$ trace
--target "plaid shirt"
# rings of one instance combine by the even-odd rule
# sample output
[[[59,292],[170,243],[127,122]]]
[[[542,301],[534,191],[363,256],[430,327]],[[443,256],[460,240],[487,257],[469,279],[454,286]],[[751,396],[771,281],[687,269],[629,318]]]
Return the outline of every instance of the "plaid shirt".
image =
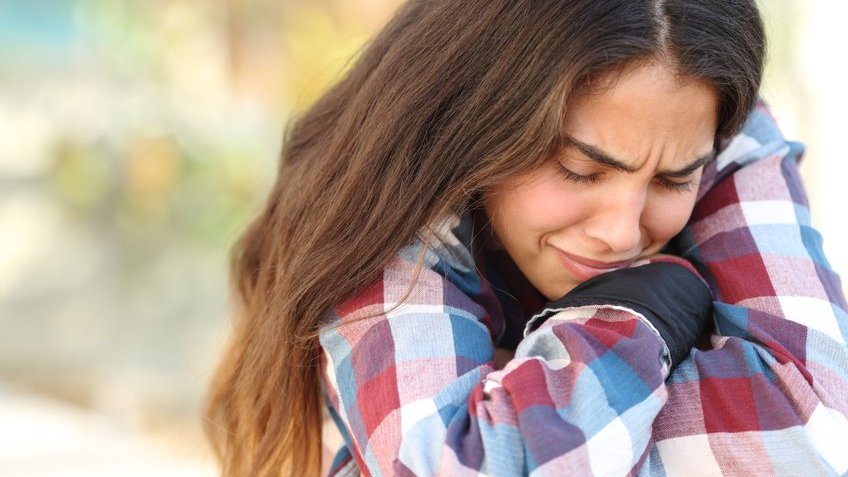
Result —
[[[604,305],[541,311],[549,317],[537,330],[524,329],[513,359],[500,371],[493,366],[493,350],[507,334],[506,310],[478,270],[469,217],[451,217],[430,231],[437,242],[426,249],[425,265],[410,296],[396,309],[409,285],[422,242],[405,247],[385,269],[382,279],[334,309],[320,332],[322,379],[327,415],[324,432],[324,445],[340,445],[324,455],[322,474],[387,476],[534,475],[848,475],[848,316],[840,282],[823,255],[820,234],[811,226],[808,206],[797,166],[804,146],[784,139],[762,100],[738,135],[723,146],[716,160],[706,166],[692,220],[670,246],[693,265],[710,285],[714,298],[714,329],[672,371],[666,345],[644,317],[624,307]]]

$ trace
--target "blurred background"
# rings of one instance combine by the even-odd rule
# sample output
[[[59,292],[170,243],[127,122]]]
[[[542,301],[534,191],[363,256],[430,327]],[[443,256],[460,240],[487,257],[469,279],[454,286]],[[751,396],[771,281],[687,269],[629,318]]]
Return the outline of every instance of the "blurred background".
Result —
[[[385,21],[400,0],[0,0],[0,475],[106,475],[213,476],[217,472],[200,430],[199,402],[227,331],[229,316],[226,261],[228,247],[263,199],[273,181],[285,118],[311,103],[343,70],[365,40]],[[848,3],[823,0],[762,0],[761,5],[769,33],[770,51],[763,94],[787,137],[807,144],[802,170],[808,188],[814,223],[823,232],[826,253],[837,272],[848,273],[848,233],[844,217],[846,154],[840,143],[848,97],[845,90],[847,41],[841,34]]]

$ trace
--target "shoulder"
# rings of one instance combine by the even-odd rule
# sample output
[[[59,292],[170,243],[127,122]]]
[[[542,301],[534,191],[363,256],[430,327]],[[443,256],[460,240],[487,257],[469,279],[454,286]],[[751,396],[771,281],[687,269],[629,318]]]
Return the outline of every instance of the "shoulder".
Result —
[[[790,151],[798,160],[804,154],[804,145],[799,142],[786,140],[767,102],[760,97],[748,117],[739,133],[727,140],[721,146],[717,159],[716,169],[721,170],[733,165],[742,166],[762,158],[777,155],[785,156]]]
[[[341,324],[350,323],[369,318],[379,320],[387,314],[423,313],[460,314],[472,317],[482,322],[493,336],[498,336],[503,326],[484,305],[483,295],[492,292],[484,283],[475,263],[472,247],[473,223],[471,214],[459,215],[452,212],[434,220],[422,228],[415,239],[396,253],[394,257],[386,264],[378,278],[352,297],[336,305],[327,321]]]

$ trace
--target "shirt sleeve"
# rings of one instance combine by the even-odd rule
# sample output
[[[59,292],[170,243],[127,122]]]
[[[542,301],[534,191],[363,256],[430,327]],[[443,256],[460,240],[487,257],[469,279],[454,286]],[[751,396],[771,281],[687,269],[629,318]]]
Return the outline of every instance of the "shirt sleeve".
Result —
[[[437,273],[425,268],[403,306],[387,311],[403,297],[414,264],[399,259],[385,269],[383,279],[353,301],[337,308],[334,321],[321,329],[323,383],[333,409],[347,435],[347,444],[362,473],[375,476],[486,475],[564,475],[570,471],[583,475],[623,475],[636,471],[650,449],[652,423],[666,400],[664,381],[669,372],[668,349],[646,317],[619,305],[583,306],[558,313],[524,338],[511,361],[501,370],[494,369],[492,332],[485,325],[487,312]]]
[[[648,320],[633,309],[612,304],[573,307],[557,311],[520,343],[515,356],[502,371],[493,369],[491,332],[485,311],[437,273],[425,269],[406,304],[389,311],[403,296],[413,264],[400,260],[387,268],[383,279],[366,293],[338,308],[332,324],[321,329],[323,383],[360,469],[368,475],[585,475],[708,475],[731,474],[838,475],[848,471],[848,456],[843,447],[848,438],[848,326],[840,281],[823,256],[820,237],[810,224],[809,210],[796,166],[803,147],[783,139],[762,102],[744,128],[706,170],[693,219],[672,247],[698,267],[713,291],[715,328],[708,343],[694,349],[669,377],[668,348]]]
[[[811,225],[809,208],[797,166],[804,150],[801,144],[784,140],[762,100],[739,135],[730,142],[705,174],[706,182],[689,226],[674,247],[697,267],[713,289],[715,327],[708,343],[699,346],[674,370],[667,383],[669,401],[655,422],[656,445],[650,455],[644,472],[659,475],[842,475],[848,472],[848,319],[840,281],[824,257],[821,236]]]

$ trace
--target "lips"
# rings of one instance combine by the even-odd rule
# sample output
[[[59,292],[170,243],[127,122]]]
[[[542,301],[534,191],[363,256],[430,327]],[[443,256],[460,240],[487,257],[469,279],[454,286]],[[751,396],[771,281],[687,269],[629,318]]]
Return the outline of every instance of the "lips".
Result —
[[[574,276],[580,280],[586,280],[595,276],[629,266],[633,260],[628,261],[610,262],[602,262],[593,260],[583,257],[572,255],[557,249],[557,253],[562,263]]]

